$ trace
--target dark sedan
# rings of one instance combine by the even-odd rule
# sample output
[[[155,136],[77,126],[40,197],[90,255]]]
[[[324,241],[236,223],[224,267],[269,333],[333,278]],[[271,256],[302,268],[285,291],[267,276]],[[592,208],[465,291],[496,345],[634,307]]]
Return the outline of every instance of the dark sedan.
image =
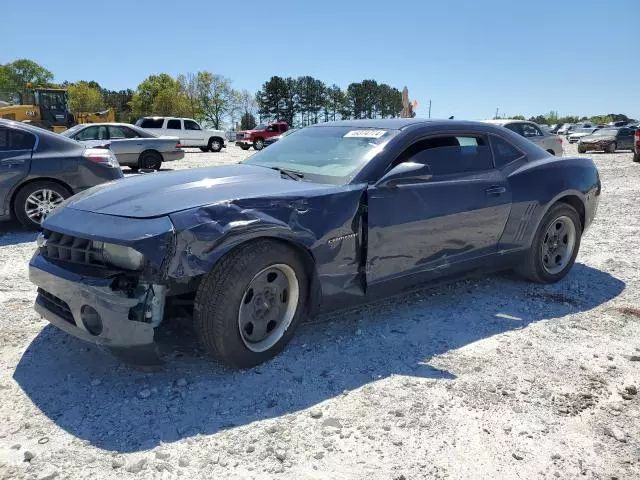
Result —
[[[634,131],[630,128],[622,127],[620,128],[605,128],[598,130],[587,136],[580,138],[578,145],[578,153],[585,153],[588,151],[604,151],[609,153],[613,153],[617,150],[632,150],[634,147]]]
[[[478,270],[515,269],[532,282],[549,283],[562,279],[573,266],[583,233],[594,220],[601,187],[598,172],[592,160],[582,157],[557,158],[508,129],[486,123],[397,119],[331,122],[301,129],[248,158],[241,164],[146,175],[82,193],[46,218],[38,249],[30,263],[30,278],[39,288],[35,310],[67,333],[106,347],[130,359],[154,356],[154,330],[163,320],[165,305],[176,299],[193,301],[195,329],[206,351],[235,367],[251,367],[273,357],[289,342],[304,316],[377,298],[425,282]]]
[[[89,148],[75,141],[54,133],[22,123],[0,119],[0,198],[1,202],[0,221],[15,218],[28,228],[38,229],[43,218],[66,199],[75,193],[105,182],[123,177],[116,159],[110,150]]]

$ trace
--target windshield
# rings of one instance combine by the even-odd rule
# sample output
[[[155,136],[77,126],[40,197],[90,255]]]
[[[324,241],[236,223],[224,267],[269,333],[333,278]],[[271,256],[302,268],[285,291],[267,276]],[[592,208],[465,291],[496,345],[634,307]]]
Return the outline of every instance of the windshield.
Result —
[[[385,144],[399,132],[395,130],[375,129],[342,126],[338,127],[319,127],[305,128],[285,136],[267,149],[259,151],[243,162],[250,165],[257,165],[271,168],[275,167],[304,174],[304,180],[316,181],[321,183],[342,184],[347,183],[368,162],[383,149]]]
[[[85,126],[83,125],[76,125],[72,127],[62,132],[61,131],[61,135],[68,137],[70,137],[76,132]]]
[[[260,124],[256,126],[252,129],[248,129],[251,130],[264,130],[266,129],[266,125],[262,124]]]
[[[599,129],[593,133],[593,135],[600,136],[616,136],[616,135],[618,131],[617,129]]]

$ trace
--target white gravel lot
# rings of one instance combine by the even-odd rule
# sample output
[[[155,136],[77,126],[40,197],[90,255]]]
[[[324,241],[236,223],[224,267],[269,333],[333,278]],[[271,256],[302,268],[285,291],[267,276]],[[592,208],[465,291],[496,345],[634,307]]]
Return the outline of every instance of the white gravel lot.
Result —
[[[303,326],[289,348],[272,362],[246,372],[230,371],[207,358],[189,342],[188,319],[172,319],[164,328],[168,364],[159,372],[145,374],[125,366],[103,352],[58,331],[32,311],[35,289],[28,281],[26,266],[34,248],[35,235],[12,225],[0,225],[0,479],[160,478],[227,479],[253,478],[406,480],[439,478],[458,479],[640,479],[640,339],[640,164],[632,164],[630,152],[613,154],[592,154],[602,174],[603,192],[597,219],[584,238],[574,271],[560,283],[550,286],[533,285],[507,276],[495,276],[423,290],[313,321]],[[236,162],[248,154],[233,146],[218,154],[191,151],[183,160],[166,166],[175,169]],[[575,147],[565,145],[568,153],[575,154]]]

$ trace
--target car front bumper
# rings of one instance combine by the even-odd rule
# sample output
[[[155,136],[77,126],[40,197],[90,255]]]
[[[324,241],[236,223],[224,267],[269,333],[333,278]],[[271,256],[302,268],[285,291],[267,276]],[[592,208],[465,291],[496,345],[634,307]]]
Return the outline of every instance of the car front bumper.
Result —
[[[253,142],[247,139],[245,140],[238,140],[235,142],[236,146],[243,147],[243,146],[247,147],[246,146],[250,147],[253,146]]]
[[[176,161],[184,158],[185,154],[186,153],[182,150],[177,150],[173,151],[165,152],[162,153],[164,163],[165,162]]]
[[[112,278],[87,277],[69,271],[49,261],[37,252],[32,258],[29,265],[29,278],[38,288],[38,295],[35,302],[35,310],[43,317],[55,326],[69,334],[88,342],[103,346],[119,349],[146,347],[153,343],[154,331],[152,324],[129,319],[130,310],[144,306],[145,294],[135,298],[129,298],[120,292],[116,292],[111,289]],[[91,332],[83,321],[83,311],[90,307],[99,315],[101,327],[99,332]]]

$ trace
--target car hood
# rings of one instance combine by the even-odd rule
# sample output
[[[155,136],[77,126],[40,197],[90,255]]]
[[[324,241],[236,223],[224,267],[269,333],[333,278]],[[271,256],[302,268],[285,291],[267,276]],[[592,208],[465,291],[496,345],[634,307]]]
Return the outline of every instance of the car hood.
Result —
[[[283,176],[278,172],[265,167],[239,164],[234,165],[145,174],[92,188],[73,197],[66,204],[66,208],[81,210],[110,215],[139,218],[152,218],[196,207],[241,199],[289,196],[303,196],[315,191],[336,189],[336,185],[330,185],[291,180]]]

